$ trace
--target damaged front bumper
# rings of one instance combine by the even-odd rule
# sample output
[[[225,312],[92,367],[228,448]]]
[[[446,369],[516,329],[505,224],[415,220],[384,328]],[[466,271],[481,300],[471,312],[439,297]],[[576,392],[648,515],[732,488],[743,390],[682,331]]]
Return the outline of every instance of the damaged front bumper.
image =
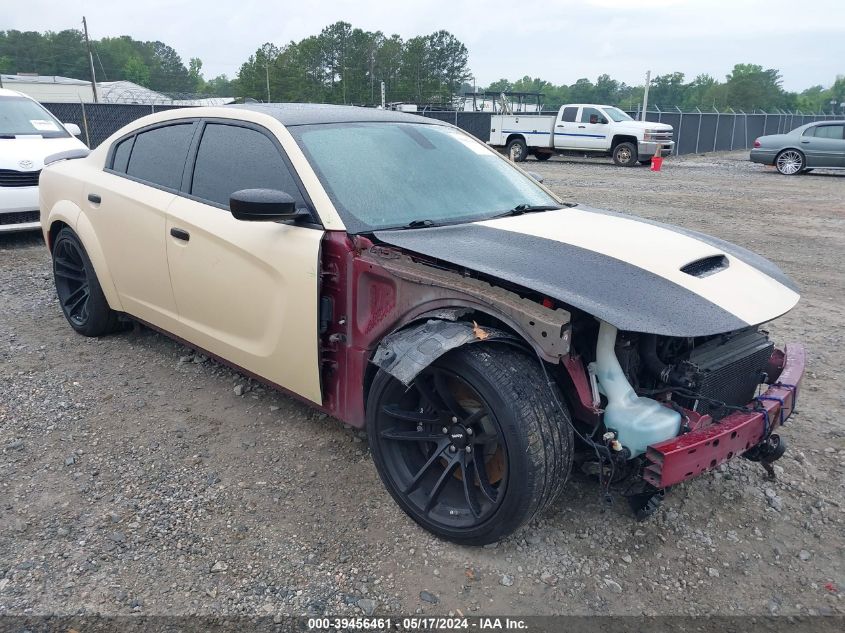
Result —
[[[770,384],[768,390],[748,404],[745,411],[738,411],[721,419],[720,421],[648,447],[643,479],[656,488],[663,489],[695,477],[737,456],[742,455],[768,440],[774,430],[788,419],[795,410],[799,387],[805,370],[805,350],[801,344],[788,344],[779,359],[773,356],[773,361],[782,360],[781,370],[776,380]]]

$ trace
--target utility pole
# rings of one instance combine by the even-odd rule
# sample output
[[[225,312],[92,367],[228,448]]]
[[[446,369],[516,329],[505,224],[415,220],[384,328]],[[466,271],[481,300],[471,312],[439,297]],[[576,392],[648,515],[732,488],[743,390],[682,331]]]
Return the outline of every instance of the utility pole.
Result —
[[[385,109],[386,104],[385,99],[386,95],[385,90],[385,82],[381,80],[381,109]]]
[[[93,102],[96,103],[98,102],[97,90],[95,73],[91,48],[88,34],[87,23],[85,16],[83,18],[84,36],[89,59],[90,77],[91,84],[93,95]]]
[[[641,114],[641,121],[646,121],[646,114],[648,103],[648,99],[650,83],[650,70],[648,70],[646,74],[646,79],[644,91],[643,102],[643,106]]]
[[[267,99],[267,103],[271,102],[270,92],[269,71],[269,60],[265,60],[266,81]]]

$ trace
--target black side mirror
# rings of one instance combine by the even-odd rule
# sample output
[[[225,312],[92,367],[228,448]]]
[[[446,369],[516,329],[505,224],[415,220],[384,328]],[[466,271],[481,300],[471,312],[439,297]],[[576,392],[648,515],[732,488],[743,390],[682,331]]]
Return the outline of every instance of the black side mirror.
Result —
[[[244,189],[232,193],[230,197],[230,209],[234,217],[239,220],[250,221],[288,221],[311,217],[307,210],[296,210],[296,200],[286,192],[272,189]]]

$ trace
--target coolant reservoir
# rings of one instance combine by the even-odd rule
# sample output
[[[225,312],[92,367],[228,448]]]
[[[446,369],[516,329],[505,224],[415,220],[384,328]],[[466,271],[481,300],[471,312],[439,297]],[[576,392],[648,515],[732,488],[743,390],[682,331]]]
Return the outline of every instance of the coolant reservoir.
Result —
[[[652,399],[637,396],[624,374],[615,353],[615,345],[617,334],[617,328],[602,320],[599,331],[596,357],[596,375],[602,391],[608,400],[604,415],[604,422],[607,429],[615,431],[621,444],[630,451],[632,457],[643,454],[648,446],[677,436],[680,430],[681,418],[679,413],[664,406]]]

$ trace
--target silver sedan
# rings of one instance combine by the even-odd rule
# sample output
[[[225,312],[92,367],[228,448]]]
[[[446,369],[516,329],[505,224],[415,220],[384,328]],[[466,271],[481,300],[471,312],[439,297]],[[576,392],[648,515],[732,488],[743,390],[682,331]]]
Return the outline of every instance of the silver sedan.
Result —
[[[845,121],[824,121],[803,125],[785,134],[763,136],[756,139],[750,154],[751,161],[768,165],[774,165],[781,174],[792,175],[808,172],[815,168],[836,169],[845,169]]]

